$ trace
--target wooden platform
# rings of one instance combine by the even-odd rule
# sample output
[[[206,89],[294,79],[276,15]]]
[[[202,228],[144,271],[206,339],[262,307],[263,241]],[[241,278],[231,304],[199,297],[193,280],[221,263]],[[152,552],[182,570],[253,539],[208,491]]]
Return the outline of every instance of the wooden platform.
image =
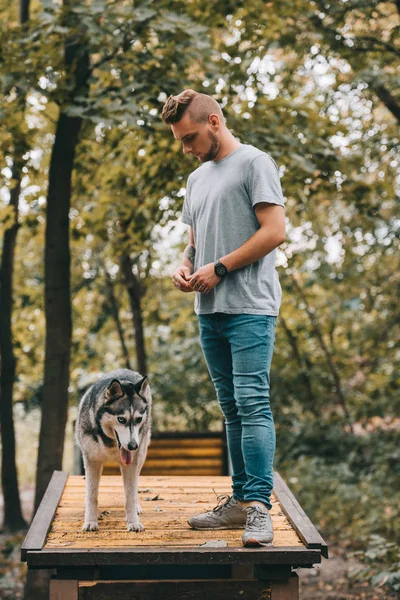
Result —
[[[140,518],[146,529],[141,533],[127,532],[124,517],[123,485],[121,476],[102,476],[99,495],[99,532],[82,532],[84,512],[85,486],[84,476],[69,476],[65,473],[55,472],[22,547],[22,559],[28,563],[28,568],[57,568],[57,575],[52,585],[52,599],[75,600],[131,598],[132,585],[135,585],[135,598],[152,598],[171,590],[171,599],[178,590],[189,598],[203,597],[207,587],[207,598],[222,598],[230,590],[230,597],[251,599],[298,598],[297,576],[291,572],[294,567],[309,567],[321,561],[321,556],[327,557],[327,546],[279,474],[275,474],[275,486],[271,512],[274,528],[274,545],[260,548],[244,548],[241,540],[242,530],[197,531],[190,528],[186,521],[189,516],[212,509],[217,503],[217,496],[231,493],[231,477],[145,476],[140,477],[139,497],[143,512]],[[247,579],[248,596],[243,596],[242,578]],[[202,594],[193,582],[204,580]],[[268,595],[265,581],[270,581]],[[278,591],[280,585],[284,593]]]

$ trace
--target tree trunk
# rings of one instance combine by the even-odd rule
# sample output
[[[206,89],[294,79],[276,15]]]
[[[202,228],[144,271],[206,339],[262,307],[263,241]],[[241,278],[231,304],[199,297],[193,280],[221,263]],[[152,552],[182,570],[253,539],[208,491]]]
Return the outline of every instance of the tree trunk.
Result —
[[[4,500],[4,515],[3,528],[13,531],[26,527],[22,513],[18,487],[18,480],[15,451],[15,436],[13,416],[13,390],[16,367],[16,361],[13,348],[12,327],[12,319],[14,254],[18,227],[18,205],[21,185],[22,157],[23,152],[21,148],[15,148],[15,161],[12,171],[12,178],[15,184],[10,193],[10,204],[14,212],[14,224],[5,231],[0,271],[0,355],[1,359],[0,382],[0,423],[2,446],[2,485]]]
[[[12,324],[14,255],[18,228],[19,194],[20,196],[23,161],[22,157],[27,150],[25,138],[19,136],[14,145],[14,164],[12,170],[12,178],[15,184],[10,193],[10,204],[14,212],[14,223],[4,234],[2,258],[0,268],[0,357],[1,361],[0,374],[0,428],[2,444],[2,484],[4,503],[4,514],[3,527],[12,531],[27,527],[22,514],[18,485],[18,478],[15,451],[15,433],[13,415],[13,390],[16,368],[16,361],[13,348]],[[29,0],[20,0],[20,24],[22,25],[29,20]],[[25,98],[20,96],[19,101],[23,113],[25,104]]]
[[[126,345],[125,338],[119,315],[119,309],[117,301],[115,297],[113,283],[110,277],[106,271],[107,298],[111,308],[113,318],[115,322],[117,329],[121,345],[122,353],[125,361],[125,365],[127,369],[131,369],[130,359],[128,350]]]
[[[133,323],[135,334],[136,353],[137,359],[137,369],[139,373],[143,375],[147,374],[147,363],[144,338],[143,321],[141,308],[142,286],[133,273],[132,268],[132,262],[128,254],[123,254],[120,261],[122,274],[126,285],[130,301]]]
[[[21,0],[20,3],[20,22],[21,24],[26,22],[29,18],[30,2],[30,0]]]
[[[68,408],[68,395],[71,334],[70,268],[69,219],[72,175],[75,151],[82,123],[82,117],[72,117],[60,112],[57,124],[55,138],[50,162],[45,243],[45,306],[46,328],[44,379],[42,411],[36,481],[35,511],[39,504],[54,470],[61,469]],[[65,99],[68,104],[76,95],[86,95],[89,69],[89,58],[87,53],[82,51],[79,40],[70,35],[65,44],[65,62],[67,74],[72,90]],[[65,24],[74,30],[75,23],[71,23],[71,13],[66,9],[65,16]],[[65,9],[71,4],[71,0],[64,0]]]
[[[62,469],[62,463],[65,429],[67,418],[70,352],[71,342],[70,263],[69,232],[69,218],[72,174],[75,150],[82,122],[82,118],[73,118],[61,113],[58,120],[49,173],[49,183],[47,203],[47,216],[45,242],[45,305],[46,327],[44,382],[43,390],[42,415],[40,432],[35,502],[35,511],[39,504],[54,470]]]

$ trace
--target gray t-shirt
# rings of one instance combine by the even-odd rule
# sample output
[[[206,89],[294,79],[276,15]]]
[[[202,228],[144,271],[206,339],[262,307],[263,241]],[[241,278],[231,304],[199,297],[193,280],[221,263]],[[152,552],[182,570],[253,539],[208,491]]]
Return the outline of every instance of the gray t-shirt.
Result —
[[[265,202],[284,206],[284,202],[277,165],[269,155],[248,144],[242,144],[224,159],[204,163],[189,175],[181,221],[193,227],[196,252],[194,270],[212,262],[237,249],[253,235],[260,227],[253,208],[257,203]],[[276,250],[272,250],[268,255],[249,265],[229,272],[211,291],[205,294],[196,292],[194,309],[196,314],[206,314],[218,312],[233,314],[251,313],[278,316],[282,293],[275,265]]]

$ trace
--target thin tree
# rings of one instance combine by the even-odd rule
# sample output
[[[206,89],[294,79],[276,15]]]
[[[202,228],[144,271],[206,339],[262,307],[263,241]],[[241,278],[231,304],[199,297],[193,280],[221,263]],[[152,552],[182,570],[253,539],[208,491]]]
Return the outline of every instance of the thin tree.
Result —
[[[137,371],[142,374],[147,374],[147,360],[145,347],[144,328],[141,301],[145,291],[144,285],[133,272],[133,264],[132,260],[126,251],[121,257],[120,261],[121,269],[121,273],[128,293],[131,309],[135,339],[137,363]]]
[[[2,482],[4,501],[4,513],[3,528],[13,531],[26,527],[22,512],[18,486],[18,478],[16,460],[15,430],[13,416],[13,391],[16,369],[16,360],[14,352],[12,329],[13,289],[14,259],[18,228],[19,200],[21,189],[22,169],[25,162],[23,158],[28,148],[25,136],[21,131],[15,131],[13,137],[14,152],[12,170],[12,182],[13,186],[10,192],[10,206],[13,212],[12,225],[5,231],[3,245],[0,268],[0,356],[1,360],[0,375],[0,426],[2,445],[2,458],[1,462]],[[20,0],[20,22],[21,26],[29,20],[29,0]],[[23,115],[25,107],[25,92],[18,87],[18,105]]]

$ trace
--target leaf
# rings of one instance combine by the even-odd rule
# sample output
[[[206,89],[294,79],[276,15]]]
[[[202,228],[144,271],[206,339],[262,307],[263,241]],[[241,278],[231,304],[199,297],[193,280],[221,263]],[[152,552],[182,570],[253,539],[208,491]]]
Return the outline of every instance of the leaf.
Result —
[[[226,547],[228,546],[228,542],[224,540],[210,540],[206,542],[204,542],[199,544],[199,546],[204,547],[219,548]]]

